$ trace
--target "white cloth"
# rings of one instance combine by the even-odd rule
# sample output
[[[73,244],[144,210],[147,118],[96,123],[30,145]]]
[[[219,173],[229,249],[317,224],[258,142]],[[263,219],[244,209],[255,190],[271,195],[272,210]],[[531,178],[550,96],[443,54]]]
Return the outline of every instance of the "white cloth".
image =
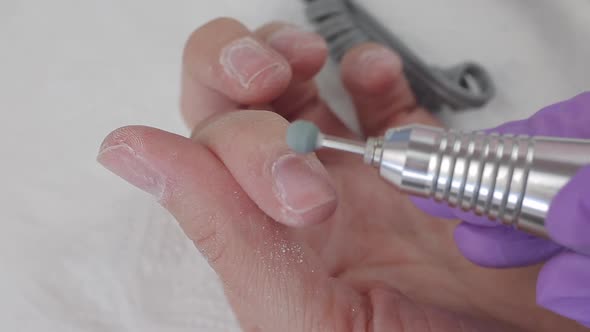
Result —
[[[234,331],[236,326],[215,276],[170,217],[148,197],[102,169],[93,159],[102,139],[111,129],[128,124],[145,124],[186,135],[177,110],[180,61],[184,41],[192,30],[216,16],[234,16],[253,28],[266,21],[279,19],[305,25],[300,0],[187,0],[165,1],[117,0],[88,1],[70,0],[1,0],[0,5],[0,151],[3,188],[0,192],[0,267],[0,329],[4,331]],[[526,116],[546,104],[572,96],[590,86],[590,45],[587,41],[590,34],[590,2],[583,0],[559,1],[422,0],[406,1],[364,0],[367,7],[431,63],[446,65],[469,58],[480,62],[490,70],[499,87],[497,98],[483,111],[442,115],[446,122],[457,127],[475,129]],[[322,91],[351,124],[348,101],[338,83],[338,76],[332,64],[321,74]]]

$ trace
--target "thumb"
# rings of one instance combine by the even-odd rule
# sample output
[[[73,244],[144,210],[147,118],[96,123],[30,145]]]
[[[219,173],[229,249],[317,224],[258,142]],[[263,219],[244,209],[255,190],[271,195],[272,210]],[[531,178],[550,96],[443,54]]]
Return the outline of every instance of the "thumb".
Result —
[[[579,170],[576,174],[560,191],[555,197],[551,203],[546,220],[546,227],[551,238],[556,242],[564,246],[577,252],[590,255],[590,165]]]
[[[229,301],[236,313],[238,319],[245,330],[266,331],[302,331],[327,322],[321,322],[327,307],[341,291],[336,292],[318,258],[307,246],[297,241],[288,228],[272,220],[248,197],[222,162],[207,147],[183,137],[146,127],[126,127],[115,131],[106,138],[99,152],[98,161],[106,167],[129,182],[155,196],[176,218],[187,235],[207,259],[222,281]]]
[[[590,276],[590,258],[586,256],[577,254],[570,252],[564,252],[551,259],[548,263],[544,265],[539,275],[537,283],[537,301],[539,305],[566,317],[570,318],[590,328],[590,288],[589,284]]]
[[[537,284],[537,300],[540,305],[567,317],[574,319],[583,324],[590,327],[590,226],[590,206],[588,182],[590,181],[590,167],[584,167],[578,171],[571,181],[556,195],[551,204],[546,220],[546,224],[550,237],[556,242],[576,252],[565,252],[551,259],[543,268],[539,276]]]

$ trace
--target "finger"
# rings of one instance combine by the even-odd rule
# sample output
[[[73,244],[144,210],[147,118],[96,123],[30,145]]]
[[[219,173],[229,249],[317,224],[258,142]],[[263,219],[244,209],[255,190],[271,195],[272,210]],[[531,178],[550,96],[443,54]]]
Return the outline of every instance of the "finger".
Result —
[[[485,227],[473,225],[466,223],[462,223],[455,229],[454,238],[459,249],[466,258],[478,265],[488,267],[510,267],[532,265],[543,261],[553,256],[563,250],[560,246],[550,241],[521,232],[505,226],[491,227]]]
[[[587,286],[590,279],[590,258],[586,256],[580,255],[570,252],[566,252],[557,256],[547,263],[542,269],[539,275],[537,283],[537,301],[539,305],[559,314],[577,321],[587,327],[590,327],[590,287]]]
[[[332,215],[337,205],[336,193],[326,170],[314,155],[303,156],[294,154],[288,147],[284,139],[288,122],[275,113],[259,111],[244,111],[230,113],[213,121],[193,134],[193,138],[208,147],[226,166],[238,183],[259,207],[272,218],[286,225],[298,227],[322,222]]]
[[[550,236],[553,240],[570,249],[578,252],[590,255],[590,190],[587,185],[590,180],[590,167],[587,166],[579,170],[576,174],[559,192],[552,201],[546,219],[546,227]]]
[[[253,33],[260,39],[265,42],[278,53],[290,64],[293,75],[293,81],[304,82],[311,80],[320,71],[327,59],[328,50],[326,42],[321,36],[316,33],[304,30],[294,25],[281,22],[273,22],[262,26]]]
[[[247,105],[259,105],[268,103],[284,92],[291,80],[291,67],[285,59],[265,43],[259,39],[242,24],[232,19],[224,18],[214,20],[198,29],[193,33],[187,42],[183,57],[183,83],[181,101],[182,112],[190,129],[219,110],[231,110],[240,104]]]
[[[377,44],[367,43],[354,48],[346,54],[342,61],[341,69],[343,82],[350,94],[357,109],[359,121],[365,134],[370,135],[378,135],[390,127],[415,122],[419,122],[436,125],[436,121],[428,112],[417,106],[416,100],[403,73],[403,65],[398,55],[385,47]]]
[[[488,130],[490,132],[520,134],[524,134],[534,136],[552,136],[559,137],[590,138],[590,128],[587,124],[590,119],[590,92],[585,92],[567,100],[548,106],[539,111],[529,118],[524,120],[510,122]]]
[[[358,135],[351,131],[334,113],[320,95],[315,82],[308,82],[294,83],[287,91],[272,104],[274,111],[284,116],[288,121],[303,120],[307,120],[317,125],[321,132],[332,135],[345,138],[358,139]]]
[[[294,241],[284,227],[270,220],[248,197],[223,164],[208,148],[182,137],[147,127],[127,127],[114,132],[105,139],[98,160],[106,167],[135,185],[154,195],[176,218],[185,232],[205,256],[222,281],[229,299],[244,330],[279,331],[305,331],[309,327],[329,323],[324,321],[327,307],[343,314],[345,308],[331,307],[344,292],[331,285],[317,257],[304,245]],[[326,325],[329,330],[340,329]]]
[[[316,33],[306,31],[292,25],[278,22],[273,22],[258,29],[255,33],[261,40],[265,40],[269,45],[289,62],[293,74],[293,78],[289,86],[284,93],[272,102],[273,110],[290,121],[297,119],[303,119],[314,122],[323,132],[338,136],[353,137],[352,133],[333,113],[320,96],[316,83],[313,79],[320,71],[327,60],[328,50],[325,40]]]
[[[463,220],[473,225],[485,227],[494,227],[500,224],[491,220],[485,216],[476,215],[472,212],[467,211],[449,206],[448,203],[436,201],[435,199],[430,199],[416,196],[412,196],[411,199],[415,206],[427,213],[433,216],[446,219],[458,219]]]
[[[439,218],[450,219],[457,219],[455,211],[445,203],[439,202],[432,199],[415,196],[412,196],[411,199],[412,203],[421,210],[431,215]]]

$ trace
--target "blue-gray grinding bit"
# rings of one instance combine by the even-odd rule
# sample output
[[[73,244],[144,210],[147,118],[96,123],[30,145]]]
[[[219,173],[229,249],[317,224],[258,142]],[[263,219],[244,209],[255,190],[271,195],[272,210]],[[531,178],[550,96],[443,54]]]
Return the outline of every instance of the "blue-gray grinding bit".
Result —
[[[318,141],[318,137],[320,134],[319,128],[314,124],[307,121],[299,120],[294,122],[288,127],[287,131],[286,140],[289,147],[297,153],[302,154],[310,153],[316,150]]]

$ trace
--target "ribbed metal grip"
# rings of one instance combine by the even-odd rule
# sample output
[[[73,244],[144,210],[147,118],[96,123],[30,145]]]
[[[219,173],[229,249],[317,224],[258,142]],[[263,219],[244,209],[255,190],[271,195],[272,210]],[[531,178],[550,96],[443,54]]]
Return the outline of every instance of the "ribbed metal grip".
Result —
[[[534,150],[534,141],[529,137],[521,137],[478,134],[464,134],[453,132],[443,132],[439,139],[437,157],[438,166],[434,175],[430,194],[438,200],[447,201],[450,205],[459,206],[466,210],[472,210],[479,214],[486,215],[493,219],[499,219],[506,223],[513,223],[520,213],[524,195],[528,173],[533,160]]]
[[[538,235],[546,235],[544,220],[552,198],[569,180],[582,165],[590,164],[590,142],[583,140],[476,133],[464,133],[423,126],[411,126],[388,131],[380,144],[380,156],[373,157],[373,163],[379,165],[381,175],[404,190],[414,194],[432,197],[449,204],[531,232]]]

